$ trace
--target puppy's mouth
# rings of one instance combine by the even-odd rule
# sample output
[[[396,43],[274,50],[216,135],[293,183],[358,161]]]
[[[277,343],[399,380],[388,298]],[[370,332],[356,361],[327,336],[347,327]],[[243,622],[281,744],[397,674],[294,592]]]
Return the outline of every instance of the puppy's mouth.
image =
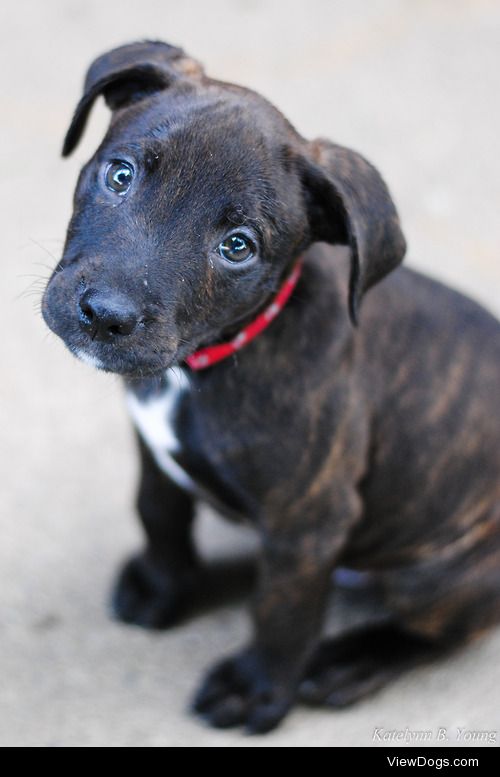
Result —
[[[42,301],[42,312],[45,322],[52,332],[62,340],[70,352],[82,362],[98,370],[131,378],[155,376],[160,375],[188,354],[178,354],[179,346],[175,333],[161,331],[151,322],[139,322],[134,333],[128,337],[118,332],[114,335],[110,334],[105,340],[94,337],[92,331],[86,331],[82,328],[81,323],[61,301],[60,297],[51,297],[49,288],[46,292]]]
[[[106,353],[103,353],[101,348],[94,348],[88,345],[83,347],[74,345],[65,341],[66,346],[77,359],[87,365],[97,370],[122,376],[128,378],[139,378],[160,376],[168,369],[178,363],[177,350],[148,357],[144,354],[137,354],[133,350],[122,352],[121,348],[113,352],[112,347],[106,348]]]
[[[42,307],[44,318],[51,331],[61,339],[67,348],[78,360],[95,369],[129,378],[146,377],[161,375],[170,367],[178,362],[178,349],[173,343],[171,347],[160,346],[148,342],[147,332],[143,338],[134,338],[135,342],[128,344],[116,342],[109,342],[105,343],[94,341],[80,332],[77,325],[72,325],[68,322],[64,323],[60,320],[51,316],[47,308]]]

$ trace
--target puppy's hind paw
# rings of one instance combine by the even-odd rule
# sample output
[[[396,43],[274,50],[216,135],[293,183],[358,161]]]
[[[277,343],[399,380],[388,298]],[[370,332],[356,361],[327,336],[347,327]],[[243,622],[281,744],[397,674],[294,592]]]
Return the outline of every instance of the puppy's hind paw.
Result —
[[[391,625],[387,625],[359,630],[321,643],[311,661],[299,690],[299,700],[310,705],[321,705],[337,708],[347,707],[373,694],[405,671],[431,660],[436,654],[436,647],[414,635],[406,633]]]

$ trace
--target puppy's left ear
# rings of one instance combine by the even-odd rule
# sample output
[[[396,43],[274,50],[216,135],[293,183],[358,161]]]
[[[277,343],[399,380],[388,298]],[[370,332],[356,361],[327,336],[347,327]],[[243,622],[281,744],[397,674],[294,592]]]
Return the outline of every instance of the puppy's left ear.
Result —
[[[356,152],[321,139],[308,144],[308,153],[300,158],[301,176],[307,203],[312,240],[349,245],[351,250],[351,265],[349,287],[349,313],[353,323],[357,323],[361,298],[365,292],[401,263],[406,249],[406,242],[401,229],[397,212],[386,185],[375,168]]]

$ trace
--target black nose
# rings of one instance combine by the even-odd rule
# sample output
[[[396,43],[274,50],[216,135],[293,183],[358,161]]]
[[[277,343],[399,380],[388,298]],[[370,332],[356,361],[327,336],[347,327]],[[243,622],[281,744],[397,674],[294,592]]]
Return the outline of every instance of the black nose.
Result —
[[[94,340],[109,341],[115,338],[132,334],[138,322],[138,313],[129,299],[121,295],[110,292],[100,292],[89,288],[82,296],[79,302],[79,317],[81,325],[91,336]]]

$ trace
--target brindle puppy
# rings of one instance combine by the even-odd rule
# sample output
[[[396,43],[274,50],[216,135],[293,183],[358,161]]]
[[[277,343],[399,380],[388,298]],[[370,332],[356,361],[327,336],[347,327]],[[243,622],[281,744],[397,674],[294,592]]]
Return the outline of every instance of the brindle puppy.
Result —
[[[305,141],[273,106],[252,91],[211,79],[179,49],[155,41],[124,46],[99,58],[91,67],[63,149],[66,156],[76,147],[94,100],[102,93],[113,114],[105,140],[80,175],[64,254],[48,285],[43,302],[44,319],[74,353],[99,368],[125,376],[130,408],[141,436],[142,476],[138,507],[148,540],[144,551],[124,566],[114,596],[115,613],[125,621],[156,628],[172,625],[197,587],[199,567],[190,534],[196,499],[209,499],[227,514],[239,516],[254,525],[261,539],[258,584],[252,610],[255,630],[251,644],[216,667],[204,681],[194,708],[216,727],[242,724],[253,733],[270,730],[281,720],[299,695],[309,702],[342,707],[366,696],[406,669],[484,632],[500,619],[500,323],[470,300],[416,273],[398,268],[406,248],[392,200],[377,171],[356,153],[325,140]],[[321,627],[334,568],[340,565],[371,572],[382,586],[393,615],[390,623],[321,644]],[[185,361],[200,347],[230,340],[267,307],[300,255],[304,271],[286,307],[260,335],[235,355],[203,370],[191,372]],[[359,313],[363,293],[396,270],[368,294]]]

